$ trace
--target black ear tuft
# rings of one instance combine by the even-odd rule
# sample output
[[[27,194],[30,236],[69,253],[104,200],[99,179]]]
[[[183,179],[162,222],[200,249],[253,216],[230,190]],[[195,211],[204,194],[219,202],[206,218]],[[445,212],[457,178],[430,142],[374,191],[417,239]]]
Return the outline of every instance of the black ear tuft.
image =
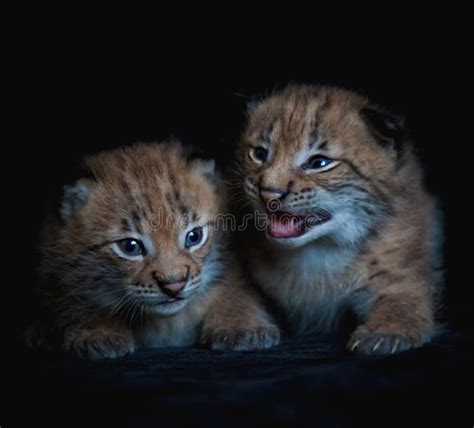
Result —
[[[398,116],[368,107],[361,110],[361,116],[380,142],[394,148],[398,151],[400,151],[403,140],[406,136],[405,120],[403,116]]]

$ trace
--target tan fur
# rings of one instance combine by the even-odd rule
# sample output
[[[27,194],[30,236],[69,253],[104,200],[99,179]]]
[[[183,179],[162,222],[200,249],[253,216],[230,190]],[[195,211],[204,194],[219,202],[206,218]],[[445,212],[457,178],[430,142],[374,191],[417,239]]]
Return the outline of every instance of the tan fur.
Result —
[[[257,211],[269,214],[269,202],[259,190],[268,188],[284,192],[278,203],[281,211],[304,217],[321,209],[332,216],[329,221],[310,229],[301,237],[285,240],[275,239],[265,232],[255,234],[249,241],[251,271],[258,285],[282,307],[294,332],[310,331],[329,332],[334,330],[344,309],[352,309],[359,317],[361,324],[354,333],[348,345],[350,349],[365,353],[393,352],[420,345],[430,340],[435,332],[434,316],[439,279],[434,269],[441,259],[439,253],[441,233],[440,217],[433,199],[423,188],[422,172],[409,140],[405,135],[399,145],[389,137],[383,136],[363,114],[368,108],[381,114],[384,110],[372,104],[369,100],[345,90],[326,87],[293,85],[251,107],[247,127],[238,146],[238,175],[250,202]],[[328,170],[321,172],[305,169],[305,162],[317,153],[335,161]],[[260,165],[250,155],[253,146],[268,149],[268,159]]]
[[[232,255],[227,249],[227,238],[215,225],[215,218],[224,210],[222,191],[213,163],[188,157],[191,153],[178,142],[163,144],[141,144],[100,154],[85,160],[84,167],[90,178],[85,178],[66,188],[59,216],[53,217],[48,221],[43,249],[41,300],[49,315],[54,329],[64,334],[63,345],[66,350],[87,358],[119,357],[139,347],[181,346],[204,342],[216,349],[237,349],[246,350],[271,346],[279,342],[279,332],[252,291],[245,287]],[[117,244],[128,237],[144,242],[146,253],[133,260],[123,254]],[[186,233],[194,227],[201,227],[207,231],[207,239],[194,249],[185,247]],[[185,300],[174,300],[164,293],[163,284],[185,281],[187,285],[176,296]]]

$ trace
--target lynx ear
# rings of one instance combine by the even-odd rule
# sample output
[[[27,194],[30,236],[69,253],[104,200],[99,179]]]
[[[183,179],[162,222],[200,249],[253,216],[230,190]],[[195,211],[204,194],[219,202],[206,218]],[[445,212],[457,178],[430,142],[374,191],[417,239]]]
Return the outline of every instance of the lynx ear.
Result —
[[[211,159],[204,159],[198,158],[193,160],[192,161],[191,163],[193,168],[209,178],[212,178],[216,176],[216,167],[215,160]]]
[[[373,108],[368,107],[361,110],[361,115],[365,122],[379,141],[382,144],[396,150],[398,153],[401,149],[401,146],[406,135],[405,118],[380,111]]]
[[[216,164],[214,159],[204,158],[201,155],[193,154],[188,160],[190,167],[197,171],[204,176],[207,180],[219,194],[225,194],[225,187],[220,174],[216,168]]]
[[[70,218],[81,208],[85,205],[88,199],[91,189],[92,184],[90,180],[82,179],[71,185],[66,185],[64,188],[62,201],[60,209],[60,215],[62,220],[66,221]]]
[[[187,159],[189,166],[195,170],[199,172],[208,178],[213,179],[217,176],[215,160],[198,151],[195,151],[190,154]]]

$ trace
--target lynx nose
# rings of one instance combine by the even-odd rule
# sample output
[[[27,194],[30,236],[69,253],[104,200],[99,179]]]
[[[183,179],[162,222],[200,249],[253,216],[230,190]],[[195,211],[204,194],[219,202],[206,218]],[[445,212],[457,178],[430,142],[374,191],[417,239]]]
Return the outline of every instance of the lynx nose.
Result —
[[[277,189],[264,188],[260,188],[259,192],[262,200],[265,204],[267,204],[271,201],[280,199],[285,193],[284,191],[281,191]]]
[[[182,281],[183,282],[176,282],[172,283],[160,284],[160,289],[167,295],[171,297],[175,297],[176,296],[182,291],[185,286],[186,282]]]

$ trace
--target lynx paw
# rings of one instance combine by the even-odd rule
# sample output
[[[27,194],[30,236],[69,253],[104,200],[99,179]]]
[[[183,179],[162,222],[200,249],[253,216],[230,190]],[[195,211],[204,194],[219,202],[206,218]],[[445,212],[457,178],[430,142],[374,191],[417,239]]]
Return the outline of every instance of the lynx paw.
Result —
[[[238,330],[228,329],[230,330],[221,329],[203,335],[202,342],[214,350],[231,350],[246,351],[269,348],[278,345],[280,341],[280,333],[279,328],[272,326],[250,329],[242,329]]]
[[[67,332],[65,338],[65,349],[70,352],[81,358],[96,360],[100,360],[106,358],[117,358],[133,352],[135,348],[133,340],[130,334],[99,328],[97,329],[90,329],[78,330],[71,332]]]
[[[370,355],[377,354],[391,354],[411,349],[422,345],[423,341],[418,337],[409,337],[402,334],[379,332],[370,332],[366,329],[362,328],[358,328],[352,335],[347,346],[350,351],[360,354]]]

